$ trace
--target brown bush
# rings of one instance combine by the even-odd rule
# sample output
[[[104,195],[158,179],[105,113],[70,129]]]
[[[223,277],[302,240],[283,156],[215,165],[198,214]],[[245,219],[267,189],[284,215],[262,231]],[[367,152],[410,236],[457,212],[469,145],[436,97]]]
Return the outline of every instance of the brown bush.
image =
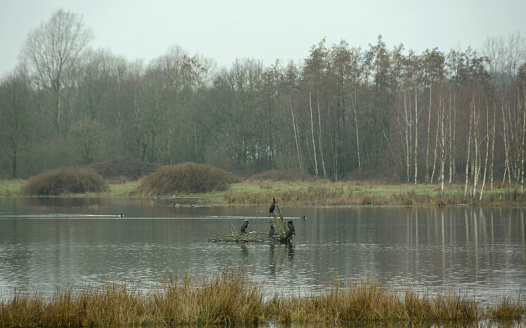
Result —
[[[251,182],[272,181],[277,182],[281,181],[286,182],[300,181],[309,182],[313,182],[321,179],[321,178],[302,172],[291,170],[270,170],[251,176],[247,181]]]
[[[189,193],[205,193],[215,191],[223,191],[228,189],[232,183],[239,181],[233,174],[218,168],[212,166],[199,164],[189,162],[174,166],[170,165],[164,166],[160,168],[155,172],[145,177],[135,192],[140,195],[168,195],[180,193],[188,194]]]
[[[137,180],[142,177],[154,172],[161,166],[155,163],[148,163],[132,157],[124,157],[108,161],[94,163],[89,165],[88,167],[92,168],[105,179],[112,180]]]
[[[27,183],[21,188],[21,193],[25,195],[58,195],[72,193],[77,194],[91,192],[101,192],[109,190],[109,186],[105,180],[91,168],[64,168],[60,169],[50,170],[29,179]]]

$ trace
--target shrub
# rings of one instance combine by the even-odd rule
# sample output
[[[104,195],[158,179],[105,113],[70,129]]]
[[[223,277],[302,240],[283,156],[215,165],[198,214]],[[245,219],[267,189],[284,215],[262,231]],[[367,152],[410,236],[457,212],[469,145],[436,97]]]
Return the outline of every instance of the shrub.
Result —
[[[124,157],[120,158],[107,161],[94,163],[89,165],[88,167],[92,168],[105,179],[112,180],[126,179],[133,181],[156,171],[161,166],[158,164],[144,162],[132,157]]]
[[[57,195],[73,193],[77,194],[91,192],[100,192],[109,190],[109,187],[106,181],[92,169],[88,168],[63,168],[61,169],[50,170],[29,179],[27,183],[21,188],[21,193],[27,195]]]
[[[155,172],[143,178],[143,180],[137,188],[135,192],[140,195],[169,195],[179,193],[205,193],[215,191],[223,191],[228,189],[232,183],[239,181],[233,174],[218,168],[212,166],[199,164],[189,162],[177,165],[167,165],[160,168]]]

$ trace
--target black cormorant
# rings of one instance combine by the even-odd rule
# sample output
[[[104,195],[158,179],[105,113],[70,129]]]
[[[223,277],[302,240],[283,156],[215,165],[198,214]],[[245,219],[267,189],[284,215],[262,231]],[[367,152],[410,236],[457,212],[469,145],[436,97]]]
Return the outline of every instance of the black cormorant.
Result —
[[[275,209],[276,203],[276,202],[275,198],[273,198],[273,201],[269,208],[269,218],[273,213]]]
[[[241,229],[240,228],[242,234],[246,233],[246,230],[248,226],[248,220],[246,219],[245,218],[245,222],[242,224]]]
[[[288,221],[287,224],[288,229],[294,234],[295,234],[295,230],[293,224],[293,222],[292,221]]]
[[[274,234],[275,230],[274,225],[271,225],[269,233],[269,238],[272,238]]]

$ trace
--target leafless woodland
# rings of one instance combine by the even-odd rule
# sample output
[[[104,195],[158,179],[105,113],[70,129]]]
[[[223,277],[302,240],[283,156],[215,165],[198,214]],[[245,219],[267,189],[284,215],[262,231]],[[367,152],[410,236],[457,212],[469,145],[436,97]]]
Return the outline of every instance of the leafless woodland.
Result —
[[[418,54],[400,44],[390,48],[380,36],[365,49],[354,47],[345,41],[330,46],[323,40],[306,50],[306,57],[298,62],[276,62],[267,67],[255,59],[238,59],[227,67],[217,67],[212,59],[186,53],[180,46],[174,46],[151,62],[131,61],[108,50],[89,48],[94,35],[77,14],[61,11],[29,33],[20,51],[19,65],[0,80],[0,178],[28,177],[52,168],[79,165],[126,156],[161,164],[191,162],[212,164],[235,173],[247,175],[271,169],[293,169],[335,181],[346,179],[378,179],[396,182],[446,184],[461,183],[469,194],[504,186],[522,192],[524,183],[526,128],[526,39],[518,33],[507,36],[491,37],[478,49],[448,50],[430,49]]]

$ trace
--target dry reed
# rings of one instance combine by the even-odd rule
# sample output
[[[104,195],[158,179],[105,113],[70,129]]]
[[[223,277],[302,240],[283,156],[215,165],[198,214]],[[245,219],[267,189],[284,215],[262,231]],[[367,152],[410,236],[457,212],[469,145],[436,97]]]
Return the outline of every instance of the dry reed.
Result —
[[[0,303],[0,327],[69,327],[191,324],[204,325],[244,323],[254,324],[269,321],[284,323],[291,322],[321,322],[338,324],[344,322],[408,323],[431,322],[448,323],[452,322],[475,323],[481,320],[513,321],[520,324],[526,309],[519,299],[515,301],[508,298],[497,304],[485,307],[451,290],[432,296],[424,292],[418,292],[410,287],[401,292],[396,292],[386,284],[374,279],[366,279],[343,286],[336,284],[325,294],[305,296],[295,296],[275,295],[266,299],[261,285],[249,281],[241,271],[225,269],[208,279],[195,279],[188,275],[183,279],[167,278],[157,287],[141,292],[137,287],[125,284],[109,283],[100,288],[90,288],[75,292],[73,288],[65,288],[49,300],[39,294],[25,295],[17,292],[11,300]]]

